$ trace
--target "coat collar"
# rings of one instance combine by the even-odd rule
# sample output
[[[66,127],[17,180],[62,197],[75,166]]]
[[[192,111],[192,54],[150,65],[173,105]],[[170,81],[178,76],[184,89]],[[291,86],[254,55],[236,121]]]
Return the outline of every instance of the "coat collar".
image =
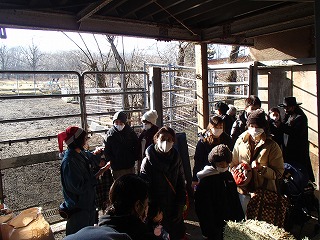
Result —
[[[265,143],[267,138],[267,136],[265,132],[263,134],[262,132],[261,138],[257,145],[256,144],[255,148],[259,147]],[[249,143],[249,141],[250,135],[247,129],[243,134],[242,138],[244,143],[250,144]]]

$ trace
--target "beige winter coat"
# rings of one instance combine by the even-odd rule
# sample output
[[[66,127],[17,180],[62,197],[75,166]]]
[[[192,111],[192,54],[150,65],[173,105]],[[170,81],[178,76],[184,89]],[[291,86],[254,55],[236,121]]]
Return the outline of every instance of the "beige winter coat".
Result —
[[[260,150],[260,152],[255,159],[251,161],[257,160],[264,168],[260,171],[256,170],[258,169],[253,169],[252,175],[253,187],[253,191],[261,187],[265,178],[268,179],[268,184],[266,188],[272,191],[276,191],[276,187],[275,180],[281,178],[284,171],[284,163],[281,149],[280,148],[277,143],[270,138],[267,138],[265,133],[263,133],[259,142],[255,147],[253,155],[254,156],[259,146],[264,145]],[[233,151],[233,160],[230,165],[231,168],[241,162],[246,162],[250,165],[251,154],[249,140],[250,134],[246,131],[240,135],[235,144]],[[246,188],[242,189],[246,192]]]

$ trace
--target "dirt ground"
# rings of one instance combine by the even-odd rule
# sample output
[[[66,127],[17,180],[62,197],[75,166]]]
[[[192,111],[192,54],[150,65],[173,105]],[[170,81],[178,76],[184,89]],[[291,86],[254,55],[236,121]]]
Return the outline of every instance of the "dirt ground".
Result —
[[[60,174],[60,160],[3,170],[3,190],[5,197],[4,201],[6,205],[17,213],[21,210],[30,207],[37,206],[42,207],[46,219],[52,224],[63,220],[57,214],[57,208],[63,200],[61,191]],[[8,120],[18,118],[29,118],[47,116],[54,116],[70,114],[80,114],[79,105],[64,102],[60,99],[52,98],[43,98],[45,99],[0,100],[1,120]],[[80,126],[80,117],[74,117],[72,118],[60,118],[56,120],[48,121],[30,121],[22,123],[0,123],[1,128],[0,137],[1,141],[16,140],[14,139],[54,135],[63,130],[70,125]],[[58,147],[57,138],[8,144],[0,144],[0,159],[4,159],[50,151],[56,151]],[[194,210],[193,204],[191,204],[189,215],[185,222],[187,229],[187,235],[189,240],[198,240],[202,239],[198,220]],[[307,236],[311,239],[316,236],[317,221],[311,219],[303,226],[295,226],[294,231],[301,236]],[[96,133],[90,140],[89,145],[95,145],[102,144],[102,137]],[[65,235],[64,230],[55,234],[55,240],[62,240]]]

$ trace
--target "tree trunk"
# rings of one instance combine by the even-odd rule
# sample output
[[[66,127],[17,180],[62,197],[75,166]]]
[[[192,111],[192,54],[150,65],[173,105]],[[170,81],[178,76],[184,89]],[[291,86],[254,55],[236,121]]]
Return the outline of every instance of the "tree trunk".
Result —
[[[229,63],[236,63],[238,58],[240,45],[233,45],[229,57]],[[231,70],[227,78],[226,77],[226,82],[236,82],[237,78],[237,74],[236,70]],[[230,87],[226,87],[226,89],[225,89],[227,94],[235,94],[235,86],[228,86]]]

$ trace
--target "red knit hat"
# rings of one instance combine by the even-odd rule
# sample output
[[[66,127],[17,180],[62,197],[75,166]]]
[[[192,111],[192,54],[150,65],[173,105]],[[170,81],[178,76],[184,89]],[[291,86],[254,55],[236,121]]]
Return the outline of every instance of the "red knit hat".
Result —
[[[62,132],[57,135],[58,138],[59,150],[61,154],[63,151],[63,142],[64,140],[66,144],[69,145],[75,141],[84,131],[83,129],[75,126],[71,126],[67,128],[65,132]]]

